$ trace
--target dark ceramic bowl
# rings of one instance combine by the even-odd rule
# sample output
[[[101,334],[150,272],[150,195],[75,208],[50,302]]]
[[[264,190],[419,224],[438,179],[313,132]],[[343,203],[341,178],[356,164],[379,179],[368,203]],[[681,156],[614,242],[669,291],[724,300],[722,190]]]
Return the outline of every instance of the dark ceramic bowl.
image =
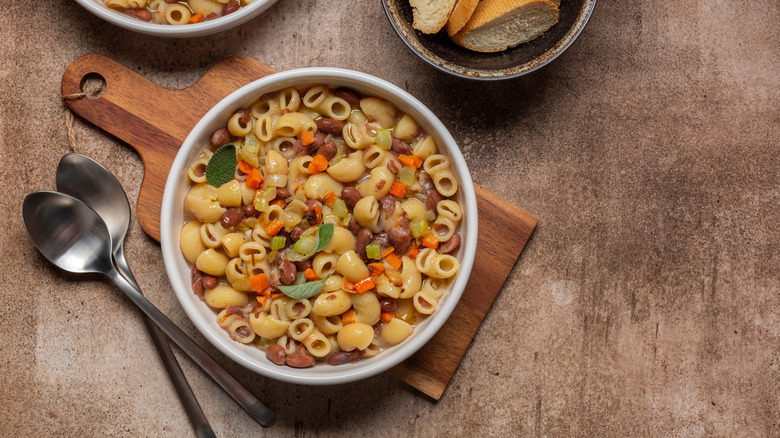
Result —
[[[431,65],[445,72],[468,79],[495,80],[517,77],[538,69],[550,62],[566,50],[573,42],[585,26],[594,8],[596,0],[561,0],[559,22],[538,38],[501,52],[491,53],[474,52],[456,45],[444,31],[431,35],[421,33],[412,27],[413,17],[409,0],[381,0],[388,18],[398,34],[410,49]]]

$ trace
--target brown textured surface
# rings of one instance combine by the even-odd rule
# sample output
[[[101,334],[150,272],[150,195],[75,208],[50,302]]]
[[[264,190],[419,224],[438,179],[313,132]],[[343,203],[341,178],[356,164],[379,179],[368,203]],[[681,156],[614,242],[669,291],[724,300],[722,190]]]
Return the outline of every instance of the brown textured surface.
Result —
[[[160,213],[165,179],[170,170],[176,152],[191,129],[210,108],[201,103],[210,99],[214,103],[246,83],[274,73],[268,66],[250,57],[234,56],[218,61],[192,86],[179,89],[163,88],[104,55],[88,54],[73,61],[63,75],[63,96],[67,97],[66,105],[76,114],[123,141],[138,152],[142,159],[145,171],[136,206],[136,214],[142,229],[155,240],[160,240]],[[457,306],[433,339],[411,358],[390,370],[392,374],[434,399],[439,400],[537,224],[535,217],[475,184],[479,216],[479,225],[477,249],[470,279]],[[85,99],[80,94],[80,84],[90,77],[101,76],[105,82],[105,93]],[[165,144],[157,139],[170,139]]]
[[[136,35],[101,22],[72,2],[8,1],[0,18],[0,186],[0,206],[10,217],[0,236],[3,264],[0,312],[0,432],[20,436],[194,436],[132,305],[104,280],[60,273],[39,256],[25,235],[20,213],[23,196],[33,190],[53,188],[56,163],[68,149],[59,83],[65,67],[83,53],[105,53],[167,87],[191,85],[217,59],[239,53],[263,60],[277,71],[306,66],[341,66],[369,72],[404,87],[432,108],[460,141],[476,182],[540,218],[539,226],[440,402],[434,403],[390,376],[381,376],[341,387],[297,387],[258,377],[218,356],[219,360],[279,414],[279,423],[264,432],[186,358],[181,362],[218,436],[361,436],[374,433],[409,436],[537,435],[542,436],[780,436],[780,69],[780,8],[776,2],[600,2],[583,35],[558,59],[533,75],[508,82],[479,84],[448,77],[420,61],[396,37],[377,0],[355,2],[284,0],[255,20],[228,33],[190,41],[162,40]],[[130,264],[149,298],[204,346],[168,288],[157,245],[133,222],[126,245]],[[74,125],[81,150],[114,170],[133,200],[137,197],[142,174],[141,159],[127,147],[78,119]]]

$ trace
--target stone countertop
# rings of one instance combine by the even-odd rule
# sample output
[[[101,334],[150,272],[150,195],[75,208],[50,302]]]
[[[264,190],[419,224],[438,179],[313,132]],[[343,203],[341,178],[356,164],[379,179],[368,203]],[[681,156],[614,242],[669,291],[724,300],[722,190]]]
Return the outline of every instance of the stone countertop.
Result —
[[[339,387],[303,387],[272,381],[241,368],[213,349],[188,321],[170,289],[158,244],[146,236],[134,219],[126,243],[129,261],[148,298],[278,413],[278,424],[263,430],[183,354],[177,356],[217,436],[531,436],[780,436],[780,43],[780,8],[776,2],[717,2],[599,1],[588,26],[570,49],[539,72],[511,81],[478,83],[447,76],[422,62],[396,37],[378,1],[282,0],[261,16],[233,31],[194,40],[168,40],[139,35],[102,22],[73,2],[7,0],[0,18],[0,117],[1,207],[12,218],[0,234],[2,258],[0,297],[0,431],[6,436],[195,436],[133,305],[103,278],[62,273],[40,256],[26,235],[20,212],[24,196],[31,191],[53,189],[56,164],[69,149],[59,81],[66,66],[84,53],[104,53],[166,87],[184,87],[194,82],[216,61],[230,55],[249,55],[278,70],[312,66],[336,66],[366,71],[401,86],[431,108],[458,139],[476,182],[540,218],[538,227],[439,403],[386,374]],[[137,197],[143,170],[140,159],[131,148],[76,117],[74,128],[80,151],[100,161],[117,175],[132,200]]]

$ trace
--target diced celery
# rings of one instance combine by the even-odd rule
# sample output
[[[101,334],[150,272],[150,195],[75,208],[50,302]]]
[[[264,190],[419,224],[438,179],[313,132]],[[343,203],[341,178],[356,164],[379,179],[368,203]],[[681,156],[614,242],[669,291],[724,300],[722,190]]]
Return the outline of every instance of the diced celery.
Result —
[[[411,223],[410,228],[411,233],[414,238],[419,238],[427,234],[430,230],[430,228],[427,221],[423,220],[419,220]]]
[[[367,258],[375,260],[380,260],[381,258],[381,249],[380,245],[376,243],[373,243],[368,245],[364,248],[366,249],[366,254]]]
[[[349,213],[345,202],[342,198],[336,198],[332,208],[334,214],[338,217],[342,219],[346,217]]]
[[[399,172],[398,177],[399,181],[404,184],[408,187],[412,187],[415,181],[416,176],[415,175],[415,171],[412,167],[403,166]]]
[[[271,241],[271,249],[274,250],[278,250],[283,249],[286,245],[286,238],[282,236],[274,236]]]
[[[310,253],[316,249],[317,243],[317,238],[311,235],[309,236],[302,236],[295,244],[293,248],[295,252],[305,255]]]
[[[377,134],[376,139],[376,144],[381,148],[385,150],[390,150],[392,145],[392,140],[390,131],[386,129],[380,129]]]

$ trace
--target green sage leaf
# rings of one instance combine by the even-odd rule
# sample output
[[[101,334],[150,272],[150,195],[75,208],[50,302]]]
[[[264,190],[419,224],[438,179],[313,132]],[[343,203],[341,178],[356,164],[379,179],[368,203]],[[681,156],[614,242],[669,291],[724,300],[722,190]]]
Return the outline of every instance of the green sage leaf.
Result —
[[[284,286],[276,286],[280,291],[289,297],[295,299],[307,299],[317,294],[323,289],[324,283],[329,277],[329,276],[324,279],[318,280],[296,285]]]
[[[236,147],[232,144],[226,144],[219,148],[211,157],[206,167],[206,177],[209,184],[215,187],[219,187],[224,184],[232,180],[234,176],[237,163],[236,158]]]

